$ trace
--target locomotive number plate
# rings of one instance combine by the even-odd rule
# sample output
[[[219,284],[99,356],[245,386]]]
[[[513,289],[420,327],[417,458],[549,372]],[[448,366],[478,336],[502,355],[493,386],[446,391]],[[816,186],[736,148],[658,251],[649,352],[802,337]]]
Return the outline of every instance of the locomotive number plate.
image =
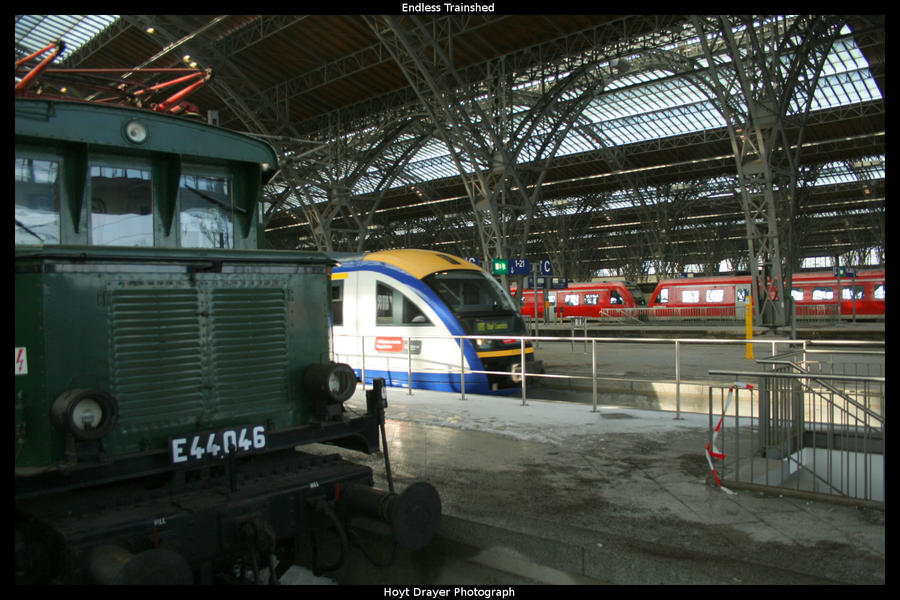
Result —
[[[182,437],[173,437],[169,439],[170,458],[173,464],[181,464],[206,460],[223,459],[230,455],[241,455],[261,451],[266,447],[267,440],[264,425],[234,427],[217,430],[202,432]]]

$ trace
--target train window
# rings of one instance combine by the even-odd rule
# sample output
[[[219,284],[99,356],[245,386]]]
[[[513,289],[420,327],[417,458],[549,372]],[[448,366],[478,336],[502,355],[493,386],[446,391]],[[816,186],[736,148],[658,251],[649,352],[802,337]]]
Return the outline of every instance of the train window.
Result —
[[[566,306],[579,306],[579,298],[578,294],[566,294],[564,297],[564,302]]]
[[[376,325],[426,325],[431,323],[417,305],[400,292],[388,285],[378,282],[376,288]]]
[[[221,176],[182,175],[179,192],[180,204],[179,220],[180,224],[180,243],[181,247],[202,248],[234,248],[233,201],[230,178]]]
[[[854,300],[852,299],[860,300],[864,298],[863,286],[848,286],[846,287],[842,286],[841,291],[841,296],[843,300]]]
[[[466,314],[502,311],[512,313],[520,312],[507,293],[497,281],[480,271],[461,270],[455,271],[438,272],[427,276],[423,280],[455,314]]]
[[[687,303],[699,303],[699,290],[682,290],[682,302]]]
[[[885,284],[880,284],[875,286],[874,293],[874,298],[877,300],[885,300]]]
[[[152,182],[149,168],[116,166],[108,164],[94,164],[90,166],[91,214],[90,236],[92,244],[99,245],[134,246],[153,246]]]
[[[620,304],[624,304],[624,300],[618,292],[614,290],[610,290],[610,304],[615,305]]]
[[[60,240],[60,198],[59,165],[58,161],[26,158],[15,158],[15,244],[33,245],[38,244],[58,244]]]
[[[656,302],[661,303],[669,303],[669,288],[662,288],[659,293],[656,299]]]
[[[713,303],[720,303],[724,301],[724,289],[707,289],[706,292],[706,302]]]
[[[331,286],[332,313],[333,319],[333,325],[343,325],[343,295],[344,281],[339,280],[337,281],[332,281]]]
[[[404,296],[403,297],[403,324],[430,324],[429,320],[417,305]]]
[[[599,304],[599,294],[585,294],[585,305],[595,306]]]
[[[830,300],[834,299],[834,289],[830,287],[814,287],[812,294],[812,300],[817,301],[826,300]]]
[[[794,301],[797,302],[803,301],[804,295],[803,289],[799,288],[793,288],[791,291],[791,295]]]

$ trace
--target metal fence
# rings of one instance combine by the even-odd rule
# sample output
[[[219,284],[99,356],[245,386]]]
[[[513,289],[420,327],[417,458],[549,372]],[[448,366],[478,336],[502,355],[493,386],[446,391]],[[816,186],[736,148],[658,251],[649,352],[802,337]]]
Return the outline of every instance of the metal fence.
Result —
[[[835,352],[816,350],[757,361],[771,366],[771,371],[756,373],[711,370],[710,374],[730,376],[743,382],[751,378],[758,384],[737,384],[727,387],[709,387],[710,435],[707,456],[717,481],[726,491],[735,486],[770,488],[792,493],[839,497],[883,506],[885,478],[885,423],[883,353],[858,352],[846,354],[849,358],[835,361]]]
[[[687,325],[715,322],[728,322],[736,324],[743,324],[746,317],[744,305],[737,306],[673,307],[604,308],[598,310],[598,314],[589,316],[560,316],[549,312],[546,319],[526,318],[532,330],[539,329],[543,325],[550,325],[576,320],[597,323],[638,324],[646,325],[679,323]],[[856,316],[846,313],[839,315],[837,303],[832,305],[797,306],[793,317],[799,322],[834,323],[843,320],[856,320]],[[884,315],[865,315],[867,319],[884,320]]]
[[[807,493],[835,495],[884,504],[884,342],[795,340],[791,339],[740,340],[728,339],[582,337],[568,336],[518,336],[523,365],[526,344],[557,343],[570,347],[573,356],[590,354],[590,367],[582,372],[570,368],[562,372],[519,372],[522,404],[527,403],[528,385],[536,380],[578,383],[592,390],[592,411],[597,412],[599,383],[610,379],[597,368],[597,344],[659,344],[661,354],[670,353],[673,370],[670,377],[660,374],[656,379],[666,379],[674,385],[676,420],[681,416],[681,392],[686,381],[682,374],[682,352],[691,345],[737,345],[755,348],[762,371],[707,370],[710,441],[706,453],[714,472],[726,491],[729,485],[760,486]],[[422,371],[421,357],[409,351],[415,341],[451,338],[460,350],[454,355],[429,358],[426,368],[435,372],[459,374],[460,399],[466,399],[466,377],[477,373],[510,375],[506,372],[472,370],[464,363],[463,340],[509,339],[513,336],[404,336],[405,353],[391,352],[392,369],[407,371],[409,381],[414,381],[413,373]],[[334,357],[359,369],[365,382],[365,370],[375,357],[365,354],[367,336],[343,336],[357,338],[359,351]],[[721,381],[741,381],[746,383],[728,385]],[[882,348],[874,351],[863,349],[873,345]]]

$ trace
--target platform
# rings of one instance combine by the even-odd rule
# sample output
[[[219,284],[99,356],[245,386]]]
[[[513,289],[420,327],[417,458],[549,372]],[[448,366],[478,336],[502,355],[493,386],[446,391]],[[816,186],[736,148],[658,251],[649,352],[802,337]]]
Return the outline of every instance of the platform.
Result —
[[[885,511],[834,502],[739,490],[730,495],[714,485],[704,453],[710,423],[706,415],[686,414],[676,420],[672,412],[605,405],[594,411],[590,405],[521,399],[428,392],[389,388],[386,430],[390,460],[397,492],[417,479],[431,482],[442,496],[443,516],[437,539],[417,556],[405,557],[405,568],[371,571],[361,576],[365,583],[435,585],[477,583],[724,584],[885,584]],[[476,562],[505,566],[484,580],[446,557],[454,552]],[[352,455],[373,467],[377,486],[386,489],[383,455]],[[346,405],[349,410],[365,411],[365,397],[361,387]],[[320,446],[317,451],[332,452],[332,447]]]

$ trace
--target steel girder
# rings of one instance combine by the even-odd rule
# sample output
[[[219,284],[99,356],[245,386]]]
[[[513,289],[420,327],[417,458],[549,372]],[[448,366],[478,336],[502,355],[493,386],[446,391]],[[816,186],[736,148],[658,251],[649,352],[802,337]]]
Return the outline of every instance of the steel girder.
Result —
[[[705,56],[714,75],[711,79],[731,139],[743,202],[757,322],[777,327],[789,323],[790,264],[784,260],[781,236],[790,232],[789,226],[778,231],[780,222],[790,223],[797,192],[799,152],[813,96],[824,61],[846,19],[838,17],[804,16],[796,18],[718,17],[693,16],[692,21],[700,38]]]
[[[593,64],[585,63],[558,77],[535,99],[516,91],[519,82],[502,59],[490,65],[485,77],[476,84],[464,80],[454,64],[450,44],[452,27],[458,23],[457,19],[437,18],[426,23],[417,17],[402,20],[388,16],[367,18],[370,27],[386,47],[415,91],[425,109],[436,123],[438,135],[443,139],[459,172],[471,203],[480,240],[480,253],[484,260],[522,256],[528,239],[535,208],[549,164],[571,127],[592,97],[592,90],[603,86]],[[577,88],[588,91],[577,94]]]

